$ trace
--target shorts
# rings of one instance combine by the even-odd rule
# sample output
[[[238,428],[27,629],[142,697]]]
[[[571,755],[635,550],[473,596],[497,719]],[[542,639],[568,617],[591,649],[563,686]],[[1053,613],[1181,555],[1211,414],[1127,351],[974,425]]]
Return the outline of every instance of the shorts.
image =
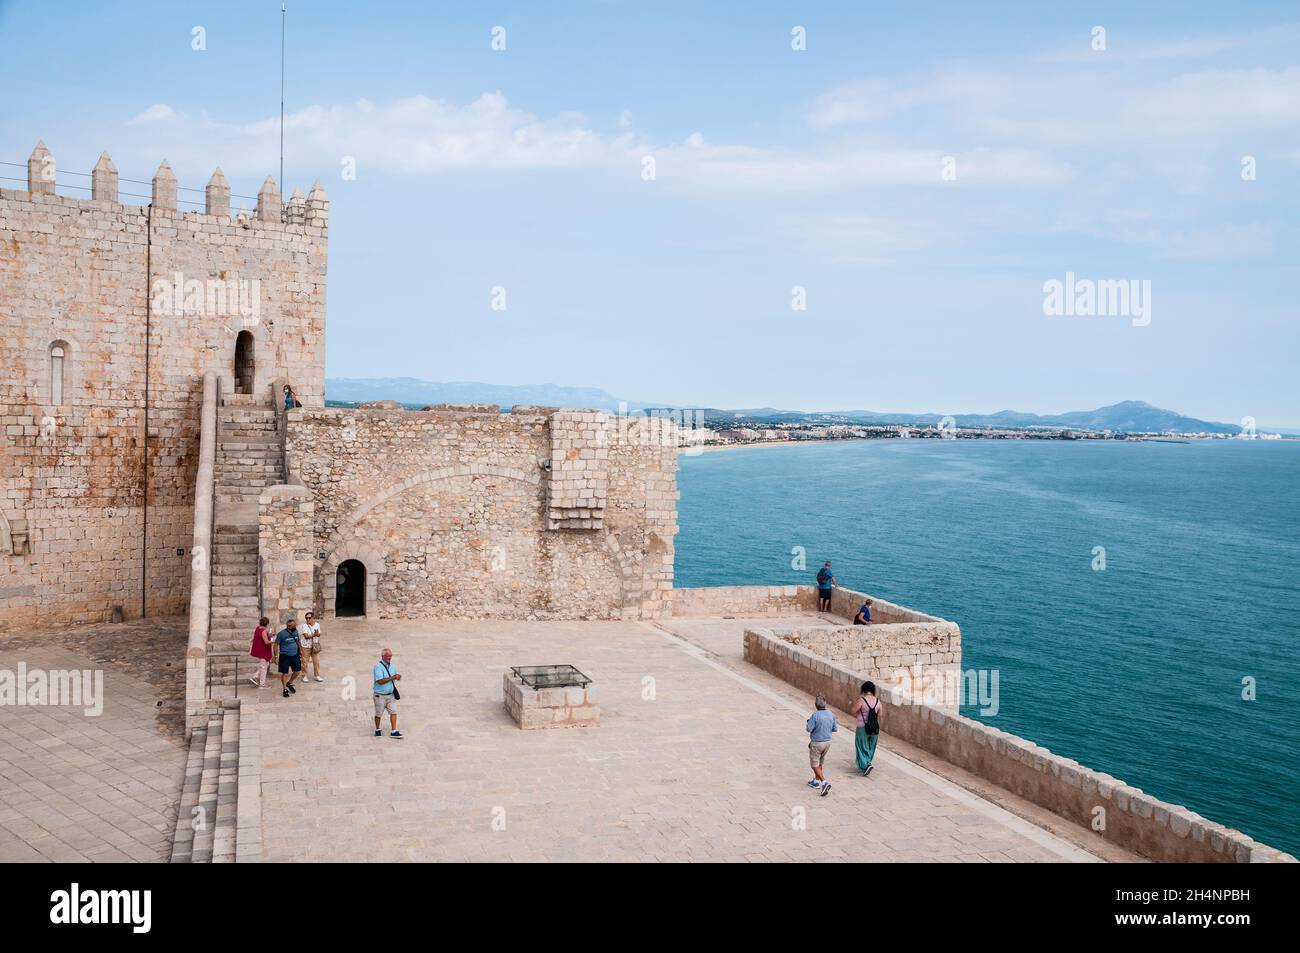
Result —
[[[819,598],[829,601],[832,597],[833,590],[829,588],[825,589],[819,589]]]
[[[812,768],[817,769],[822,767],[831,743],[830,741],[819,742],[811,740],[808,746],[810,763]]]
[[[299,654],[289,655],[282,653],[279,655],[278,670],[279,674],[285,674],[291,671],[296,673],[301,671],[301,658]]]
[[[384,694],[375,693],[373,696],[376,717],[382,716],[386,710],[393,715],[397,715],[397,701],[392,693]]]

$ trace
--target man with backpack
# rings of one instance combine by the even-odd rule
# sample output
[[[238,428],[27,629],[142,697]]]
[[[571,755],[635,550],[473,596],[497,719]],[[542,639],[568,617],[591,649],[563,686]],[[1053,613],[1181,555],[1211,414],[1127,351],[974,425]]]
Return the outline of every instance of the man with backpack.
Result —
[[[819,595],[819,611],[829,612],[831,608],[831,600],[833,589],[835,585],[835,579],[831,570],[831,561],[826,561],[823,567],[817,573],[817,583]]]
[[[851,713],[856,718],[855,743],[856,766],[865,777],[871,773],[880,730],[883,703],[877,698],[875,684],[869,680],[861,684],[861,695],[854,703]]]

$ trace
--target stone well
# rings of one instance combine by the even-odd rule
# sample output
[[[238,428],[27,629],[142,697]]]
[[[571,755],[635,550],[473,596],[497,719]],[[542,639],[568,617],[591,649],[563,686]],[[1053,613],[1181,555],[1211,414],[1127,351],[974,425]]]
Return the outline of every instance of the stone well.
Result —
[[[591,680],[571,666],[535,666],[514,668],[503,674],[503,700],[506,709],[522,729],[580,726],[593,726],[599,723],[600,708],[592,702]]]

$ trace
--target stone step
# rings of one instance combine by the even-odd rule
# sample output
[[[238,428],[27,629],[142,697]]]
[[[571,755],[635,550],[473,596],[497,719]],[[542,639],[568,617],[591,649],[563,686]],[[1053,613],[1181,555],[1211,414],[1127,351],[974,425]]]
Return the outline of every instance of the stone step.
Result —
[[[238,598],[251,596],[255,598],[257,594],[256,580],[235,582],[223,581],[219,582],[214,580],[211,586],[211,592],[213,599],[226,604],[232,604],[227,601],[228,598]]]
[[[240,711],[236,707],[224,710],[219,766],[212,863],[233,863],[235,859],[238,784],[239,737]]]
[[[223,447],[218,449],[216,459],[218,464],[230,462],[247,461],[260,464],[278,462],[282,456],[282,451],[280,447],[274,445],[254,446],[240,445],[236,448]]]
[[[233,468],[253,468],[272,467],[279,471],[283,455],[279,449],[272,449],[265,452],[246,450],[233,451],[228,453],[219,452],[216,459],[216,465],[218,472]]]
[[[255,552],[243,553],[233,553],[226,551],[217,551],[214,556],[213,563],[213,572],[223,569],[227,570],[227,574],[235,573],[248,575],[254,579],[257,571],[257,556]]]
[[[253,594],[249,596],[231,595],[223,595],[219,597],[214,593],[214,606],[212,610],[215,616],[218,607],[239,609],[249,614],[256,613],[257,599],[254,586]]]
[[[191,859],[192,863],[209,863],[212,858],[217,808],[218,783],[223,733],[223,716],[219,714],[208,721],[201,773],[198,804],[200,811],[198,820],[199,828],[195,831]]]
[[[245,563],[240,563],[224,560],[213,565],[212,572],[212,578],[226,580],[249,580],[255,582],[257,565],[255,560]]]
[[[226,432],[221,432],[218,442],[218,452],[229,451],[233,452],[242,451],[249,451],[272,450],[278,453],[283,451],[282,443],[278,435],[256,432],[243,436]]]
[[[194,841],[193,810],[198,804],[207,732],[207,725],[197,726],[192,732],[179,804],[170,857],[171,863],[187,863],[191,861]]]
[[[278,465],[226,465],[219,468],[216,473],[215,487],[218,492],[232,490],[257,488],[261,489],[280,482],[281,470]]]
[[[256,541],[250,542],[219,541],[213,546],[214,562],[225,556],[232,556],[257,555],[259,545]]]

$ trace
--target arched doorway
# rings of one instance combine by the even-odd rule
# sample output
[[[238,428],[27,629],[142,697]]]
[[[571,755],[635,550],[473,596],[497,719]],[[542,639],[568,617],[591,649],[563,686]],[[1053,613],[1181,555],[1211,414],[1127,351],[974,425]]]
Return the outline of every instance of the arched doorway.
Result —
[[[255,364],[254,347],[254,338],[252,332],[244,330],[237,335],[235,354],[235,368],[234,375],[237,394],[254,394],[254,368]]]
[[[363,563],[353,558],[342,562],[338,567],[336,577],[335,617],[356,617],[365,615],[366,569]]]

